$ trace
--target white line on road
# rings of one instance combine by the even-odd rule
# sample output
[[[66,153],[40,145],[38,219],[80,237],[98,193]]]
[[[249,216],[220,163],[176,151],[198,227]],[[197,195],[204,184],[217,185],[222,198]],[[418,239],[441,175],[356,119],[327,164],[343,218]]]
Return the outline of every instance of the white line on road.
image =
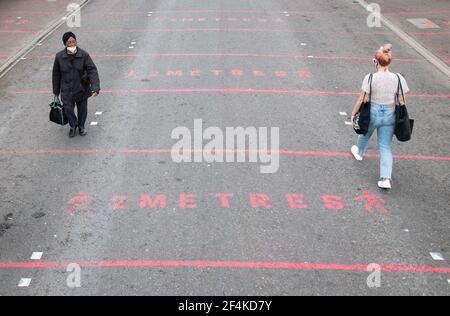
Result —
[[[22,278],[19,283],[18,286],[19,287],[29,287],[29,286],[31,283],[32,279],[30,278]]]
[[[103,112],[96,112],[95,115],[98,116],[103,114]]]
[[[93,126],[97,126],[98,124],[98,122],[91,122],[90,125]]]
[[[442,254],[437,252],[431,252],[430,254],[433,259],[433,260],[438,261],[444,261],[444,258]]]
[[[347,113],[345,112],[340,112],[338,113],[342,116],[347,116]]]
[[[33,252],[33,253],[30,259],[33,260],[41,260],[41,259],[43,255],[43,253],[41,252]]]
[[[352,125],[352,122],[350,122],[346,121],[345,124],[348,125]]]

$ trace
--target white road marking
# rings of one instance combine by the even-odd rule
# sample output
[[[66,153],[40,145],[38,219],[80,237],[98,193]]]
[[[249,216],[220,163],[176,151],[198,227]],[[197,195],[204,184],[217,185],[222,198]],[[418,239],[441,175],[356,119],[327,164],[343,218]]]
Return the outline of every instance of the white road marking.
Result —
[[[18,286],[19,287],[29,287],[29,286],[31,283],[32,279],[30,278],[22,278],[19,283]]]
[[[352,122],[350,122],[346,121],[345,124],[348,125],[352,125]]]
[[[90,125],[93,126],[97,126],[98,124],[98,122],[91,122]]]
[[[41,259],[43,255],[43,253],[41,252],[34,252],[31,257],[30,259],[33,260],[41,260]]]
[[[431,253],[430,254],[433,259],[433,260],[438,261],[444,261],[444,258],[442,254],[441,253],[433,252]]]
[[[347,113],[345,112],[340,112],[338,113],[342,116],[347,116]]]
[[[96,112],[95,115],[97,116],[102,115],[103,112]]]

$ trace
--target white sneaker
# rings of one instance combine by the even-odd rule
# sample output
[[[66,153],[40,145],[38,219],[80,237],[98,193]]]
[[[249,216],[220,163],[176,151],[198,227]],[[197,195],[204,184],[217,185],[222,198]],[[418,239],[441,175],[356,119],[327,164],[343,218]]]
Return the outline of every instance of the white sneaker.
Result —
[[[392,185],[391,184],[391,179],[387,178],[381,178],[379,182],[378,180],[378,184],[379,188],[384,189],[391,189]]]
[[[356,160],[361,161],[363,160],[363,158],[359,153],[359,149],[355,144],[353,147],[352,145],[351,152]]]

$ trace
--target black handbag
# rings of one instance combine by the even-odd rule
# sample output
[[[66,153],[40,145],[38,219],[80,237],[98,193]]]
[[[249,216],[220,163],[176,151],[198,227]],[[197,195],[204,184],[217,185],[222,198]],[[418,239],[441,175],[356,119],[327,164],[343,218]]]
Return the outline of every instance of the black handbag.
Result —
[[[400,77],[397,73],[398,81],[398,87],[396,97],[396,108],[395,112],[396,118],[394,133],[399,141],[404,142],[411,140],[414,124],[414,120],[409,118],[408,112],[405,104],[401,104],[399,97],[400,92],[404,102],[405,101],[405,97]]]
[[[61,102],[58,97],[55,96],[54,101],[49,104],[50,108],[50,112],[49,117],[50,121],[56,123],[56,124],[64,126],[68,124],[68,119],[66,115],[65,114],[63,106]]]
[[[369,78],[369,83],[370,87],[369,94],[369,98],[367,102],[365,101],[366,97],[366,94],[364,94],[363,104],[361,106],[359,111],[355,116],[354,121],[355,125],[354,130],[357,134],[361,134],[364,135],[368,133],[370,123],[371,109],[372,84],[373,74],[371,74]]]

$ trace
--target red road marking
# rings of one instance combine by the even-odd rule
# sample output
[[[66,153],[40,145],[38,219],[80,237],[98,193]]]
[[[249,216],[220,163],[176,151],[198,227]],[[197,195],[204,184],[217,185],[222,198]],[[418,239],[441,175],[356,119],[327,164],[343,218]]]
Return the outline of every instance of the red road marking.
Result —
[[[97,53],[89,54],[93,57],[98,58],[145,57],[229,57],[268,58],[304,59],[337,60],[346,60],[350,61],[359,60],[367,62],[372,60],[373,56],[315,56],[312,54],[307,55],[295,54],[258,53],[202,53],[176,53],[128,53],[106,54]],[[395,62],[425,62],[425,59],[415,58],[403,58],[395,57]],[[55,55],[41,55],[36,58],[49,58],[53,59]],[[446,61],[450,63],[450,60]]]
[[[13,34],[22,33],[36,33],[36,31],[27,30],[23,30],[18,29],[14,30],[0,30],[0,33],[15,33]]]
[[[0,151],[0,155],[7,156],[17,156],[40,155],[92,155],[101,154],[105,155],[124,154],[166,154],[174,152],[178,152],[171,149],[146,149],[72,149],[4,149]],[[342,152],[325,152],[305,151],[285,150],[275,151],[274,149],[273,153],[277,153],[283,156],[305,156],[328,157],[352,157],[352,153]],[[450,156],[412,155],[394,155],[394,159],[419,160],[444,161],[450,161]],[[262,153],[266,153],[269,151],[257,150],[259,151],[249,150],[215,150],[218,152],[227,152],[240,153],[244,152],[248,153],[253,152]],[[376,159],[380,157],[378,154],[366,154],[365,157]],[[185,152],[200,152],[203,150],[185,150]]]
[[[301,30],[297,29],[267,29],[245,28],[179,28],[161,29],[151,28],[149,29],[106,29],[102,30],[86,29],[83,30],[84,33],[152,33],[179,32],[242,32],[265,33],[321,33],[339,35],[356,36],[354,35],[369,36],[379,35],[381,36],[392,35],[392,32],[372,31],[368,32],[358,31],[351,32],[337,31],[330,31],[323,29],[305,29]],[[412,32],[408,35],[425,36],[445,36],[450,35],[450,32]]]
[[[296,29],[267,29],[245,28],[172,28],[164,29],[151,28],[147,29],[102,29],[104,30],[96,29],[83,29],[83,33],[118,33],[122,32],[127,33],[147,33],[170,32],[244,32],[267,33],[323,33],[339,35],[348,35],[352,36],[357,35],[390,35],[393,33],[387,32],[375,32],[377,31],[365,32],[360,31],[352,32],[346,32],[330,31],[323,29],[306,29],[302,30]]]
[[[119,260],[115,261],[100,261],[76,262],[80,267],[91,268],[111,268],[115,267],[128,268],[150,268],[154,267],[165,268],[177,267],[212,268],[229,268],[252,269],[275,269],[298,270],[321,270],[344,271],[366,271],[369,265],[357,264],[314,263],[276,262],[257,262],[235,261],[201,261],[167,260]],[[387,272],[405,272],[428,273],[441,273],[446,274],[450,273],[450,268],[446,267],[411,265],[381,265],[381,270]],[[75,262],[0,262],[0,269],[35,269],[58,268],[65,268],[70,264]]]
[[[222,10],[218,9],[202,10],[194,10],[189,9],[185,10],[161,10],[153,11],[154,15],[161,13],[180,13],[184,14],[189,13],[216,13],[218,14],[225,13],[261,14],[284,15],[284,11],[273,11],[251,10]],[[356,11],[354,12],[350,10],[322,11],[300,11],[289,11],[289,14],[294,15],[305,15],[303,14],[312,15],[331,15],[356,16],[354,17],[362,16],[362,13]],[[383,11],[382,14],[387,16],[410,15],[418,15],[422,16],[426,15],[450,13],[450,10],[440,10],[418,11],[397,11]],[[11,15],[15,16],[20,14],[24,17],[28,16],[53,15],[57,12],[41,11],[13,10],[15,11],[6,11],[0,12],[4,15]],[[111,11],[109,12],[103,12],[104,15],[143,15],[147,16],[147,11],[143,12],[141,11],[115,12]]]
[[[424,31],[422,32],[413,32],[409,33],[409,35],[424,36],[437,36],[450,35],[450,32],[447,31],[443,32],[428,32]]]
[[[108,89],[102,90],[102,93],[123,94],[137,93],[146,94],[155,94],[166,93],[170,94],[175,93],[208,93],[231,94],[247,93],[260,94],[282,94],[305,95],[359,95],[359,92],[345,91],[332,91],[310,90],[288,89],[265,89],[243,88],[185,88],[181,89],[169,88],[162,89]],[[14,95],[25,95],[46,94],[50,95],[52,94],[51,90],[18,90],[8,92]],[[450,98],[450,93],[437,93],[433,94],[427,93],[409,93],[407,97],[419,97],[442,98]]]

